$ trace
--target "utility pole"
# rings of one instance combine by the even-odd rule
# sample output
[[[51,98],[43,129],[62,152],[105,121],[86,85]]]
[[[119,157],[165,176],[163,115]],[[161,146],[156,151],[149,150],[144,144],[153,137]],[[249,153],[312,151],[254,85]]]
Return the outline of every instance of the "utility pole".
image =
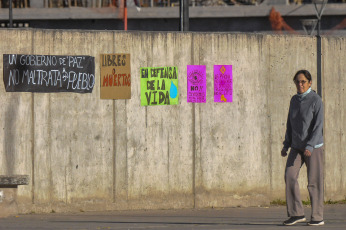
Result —
[[[12,6],[12,0],[8,0],[9,4],[9,28],[12,28],[13,26],[13,21]]]
[[[320,97],[322,97],[322,62],[321,58],[322,54],[321,43],[321,38],[320,34],[321,30],[321,18],[324,10],[328,2],[328,0],[313,0],[313,5],[314,3],[317,18],[318,22],[317,34],[316,39],[317,37],[317,92]],[[318,5],[320,5],[320,7],[318,10]]]
[[[180,16],[179,31],[189,31],[189,0],[180,0],[180,7],[179,5],[180,11]]]
[[[127,0],[123,0],[124,4],[124,30],[127,31]]]

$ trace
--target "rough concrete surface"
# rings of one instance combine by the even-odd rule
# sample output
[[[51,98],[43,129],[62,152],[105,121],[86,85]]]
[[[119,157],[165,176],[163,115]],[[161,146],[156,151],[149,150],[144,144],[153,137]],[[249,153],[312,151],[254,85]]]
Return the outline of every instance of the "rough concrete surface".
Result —
[[[153,32],[78,31],[15,29],[0,30],[1,39],[0,48],[1,54],[89,55],[95,57],[95,68],[96,84],[91,94],[64,93],[5,93],[4,82],[0,80],[0,175],[30,175],[30,184],[17,187],[17,202],[20,213],[107,210],[142,209],[171,209],[268,205],[271,200],[284,198],[284,173],[285,159],[280,156],[290,98],[296,93],[292,78],[296,71],[303,68],[310,70],[313,76],[313,88],[316,89],[316,38],[308,36],[295,36],[252,34]],[[344,150],[346,122],[345,118],[345,59],[346,39],[338,37],[322,38],[322,51],[323,97],[325,108],[325,200],[344,200],[346,184],[345,176],[346,154]],[[144,107],[140,105],[140,67],[156,67],[177,65],[179,81],[179,105]],[[131,53],[131,100],[100,100],[100,53]],[[207,79],[207,104],[187,103],[186,67],[190,64],[206,65]],[[213,68],[215,64],[233,64],[233,103],[213,103]],[[303,199],[308,199],[304,166],[299,180]],[[0,59],[0,72],[3,72],[3,55]]]

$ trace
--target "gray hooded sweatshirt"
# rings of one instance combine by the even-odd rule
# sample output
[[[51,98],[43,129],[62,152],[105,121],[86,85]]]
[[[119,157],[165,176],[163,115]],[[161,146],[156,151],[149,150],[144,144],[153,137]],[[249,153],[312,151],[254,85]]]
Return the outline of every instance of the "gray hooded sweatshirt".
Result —
[[[310,87],[306,94],[296,94],[291,98],[289,112],[287,121],[287,125],[284,144],[284,148],[287,149],[290,147],[297,149],[304,150],[308,150],[312,152],[314,148],[322,147],[323,143],[323,121],[324,117],[323,112],[323,106],[322,101],[319,95],[314,91],[313,92]]]

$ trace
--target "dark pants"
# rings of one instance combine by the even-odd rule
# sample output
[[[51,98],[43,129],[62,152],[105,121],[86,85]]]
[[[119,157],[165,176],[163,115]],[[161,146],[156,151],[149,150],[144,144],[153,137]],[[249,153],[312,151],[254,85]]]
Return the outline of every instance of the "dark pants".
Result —
[[[308,185],[307,187],[309,192],[312,210],[311,213],[311,221],[319,221],[323,220],[323,204],[324,200],[323,193],[323,147],[312,150],[311,157],[304,157],[303,151],[292,148],[290,152],[287,160],[285,172],[286,192],[286,199],[288,216],[304,216],[304,210],[300,195],[299,185],[297,180],[299,175],[300,167],[305,163],[307,167]]]

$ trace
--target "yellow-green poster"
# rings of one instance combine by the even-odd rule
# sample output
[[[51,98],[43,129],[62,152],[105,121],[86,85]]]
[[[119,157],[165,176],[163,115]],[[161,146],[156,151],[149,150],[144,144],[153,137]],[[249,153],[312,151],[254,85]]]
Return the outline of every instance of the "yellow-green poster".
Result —
[[[177,67],[144,67],[140,69],[141,83],[141,106],[158,105],[171,105],[178,104],[179,100],[178,99],[179,95],[178,90],[178,71]]]

